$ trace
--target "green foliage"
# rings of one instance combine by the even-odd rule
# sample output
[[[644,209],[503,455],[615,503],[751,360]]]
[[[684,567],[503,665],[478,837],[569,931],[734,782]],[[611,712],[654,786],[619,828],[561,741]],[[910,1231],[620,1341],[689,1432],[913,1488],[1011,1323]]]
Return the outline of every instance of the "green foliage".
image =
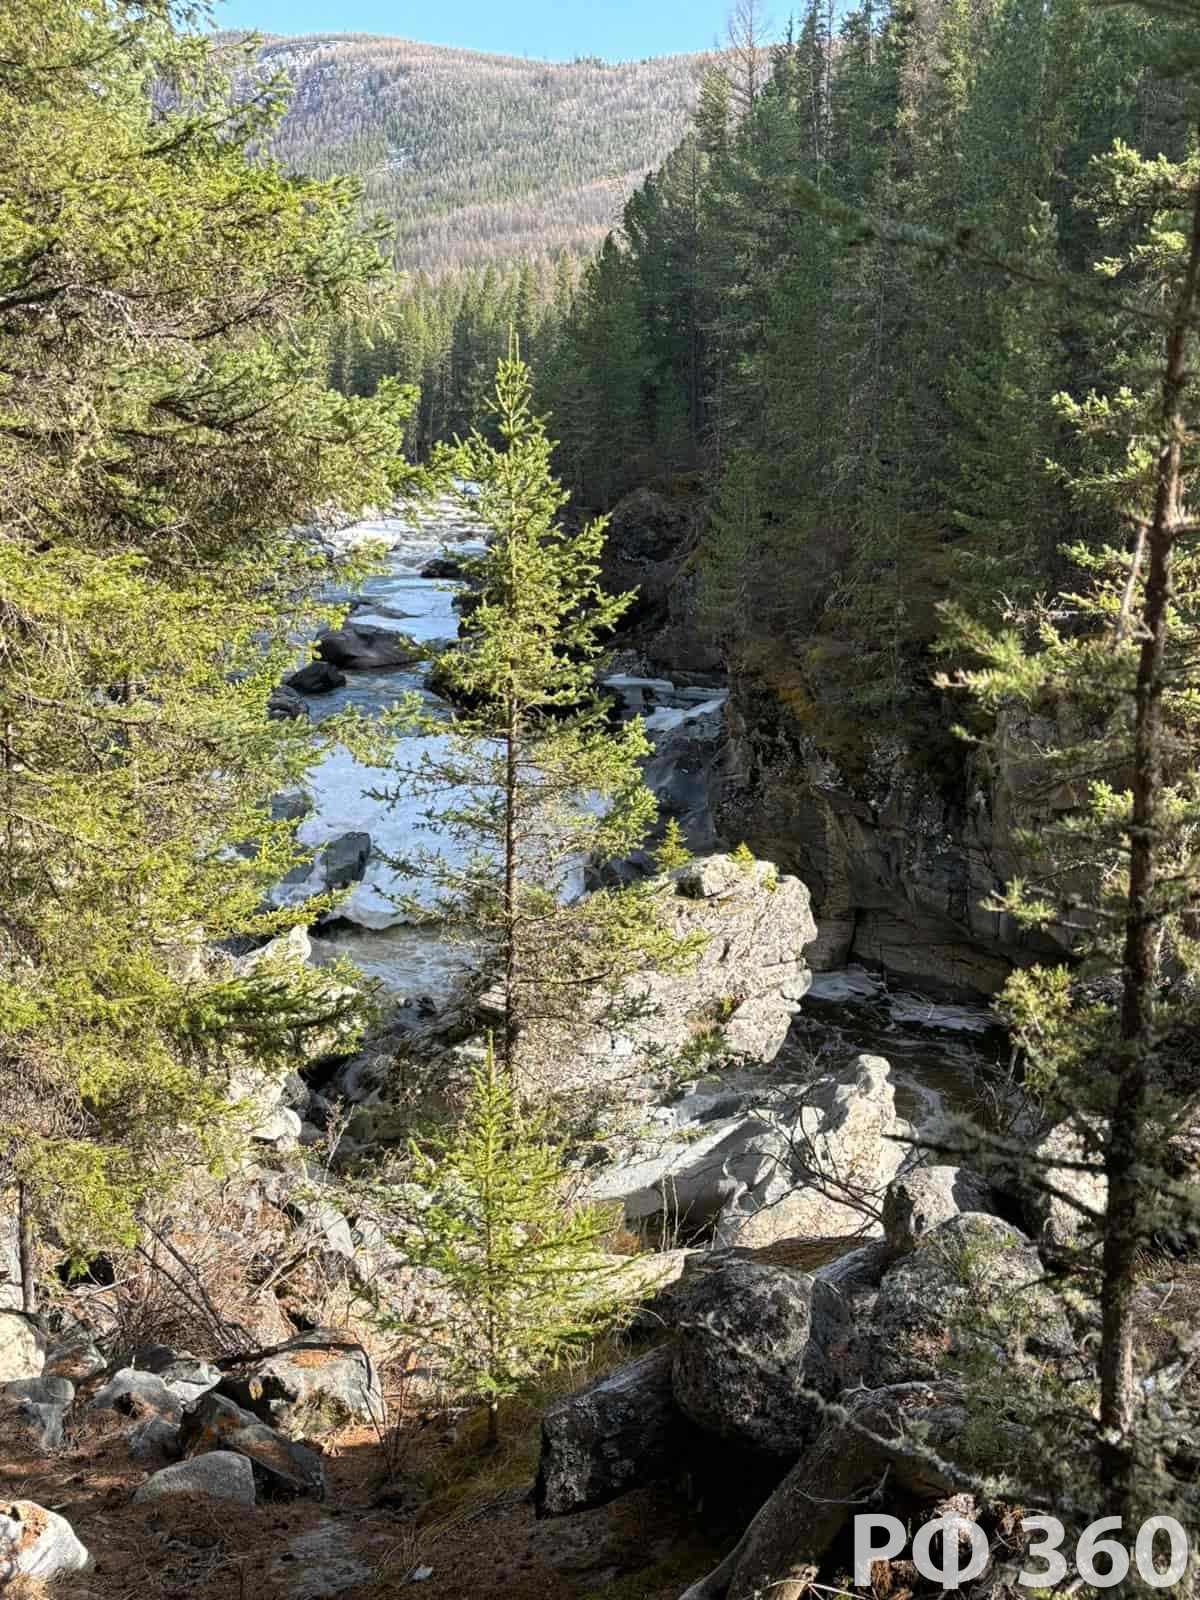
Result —
[[[612,1224],[598,1209],[568,1205],[563,1153],[545,1117],[520,1111],[509,1074],[498,1070],[490,1041],[485,1064],[474,1074],[472,1097],[459,1126],[412,1149],[407,1182],[428,1193],[392,1241],[412,1266],[433,1271],[446,1298],[442,1309],[410,1322],[383,1316],[380,1326],[414,1341],[462,1392],[489,1405],[489,1440],[496,1442],[498,1406],[545,1367],[577,1354],[615,1320],[619,1307],[613,1267],[601,1249]]]
[[[1002,1141],[1002,1157],[1033,1186],[1070,1199],[1072,1172],[1104,1177],[1106,1198],[1099,1227],[1081,1223],[1082,1246],[1062,1262],[1100,1301],[1099,1424],[1094,1428],[1088,1394],[1056,1413],[1055,1440],[1067,1426],[1091,1447],[1085,1493],[1131,1522],[1155,1510],[1194,1519],[1195,1487],[1177,1468],[1179,1420],[1144,1403],[1159,1381],[1134,1363],[1138,1262],[1159,1242],[1193,1246],[1200,1231],[1200,1183],[1177,1143],[1191,1126],[1200,1092],[1200,1063],[1194,1043],[1200,1019],[1200,951],[1194,921],[1200,889],[1200,694],[1195,683],[1200,634],[1200,566],[1187,511],[1197,471],[1195,382],[1197,281],[1200,277],[1200,160],[1144,159],[1121,141],[1094,162],[1081,201],[1120,253],[1100,258],[1097,273],[1124,288],[1123,318],[1113,324],[1108,385],[1081,400],[1057,396],[1058,413],[1082,439],[1075,472],[1060,466],[1060,480],[1076,502],[1133,529],[1131,548],[1078,542],[1063,553],[1076,569],[1077,586],[1047,602],[1011,609],[1007,626],[994,627],[957,608],[948,612],[949,644],[969,662],[941,683],[967,693],[993,718],[992,746],[1005,746],[1025,803],[1042,812],[1042,825],[1017,840],[1029,866],[992,904],[1021,927],[1054,932],[1076,957],[1076,970],[1034,968],[1011,977],[998,1003],[1024,1053],[1027,1079],[1058,1121],[1072,1117],[1083,1155],[1033,1156],[1020,1141]],[[964,1130],[964,1153],[993,1160],[1001,1148],[976,1130]]]
[[[670,818],[665,825],[663,837],[654,854],[655,865],[659,873],[666,874],[686,866],[692,858],[679,823],[675,818]]]
[[[463,622],[461,646],[439,660],[440,685],[459,710],[451,725],[425,720],[440,741],[396,791],[426,794],[440,832],[464,859],[451,861],[449,850],[422,853],[397,867],[435,887],[443,921],[464,923],[503,967],[504,1061],[526,1089],[552,1088],[564,1046],[561,1040],[619,1006],[623,979],[640,967],[683,962],[693,947],[671,935],[657,917],[657,884],[602,889],[579,899],[579,878],[588,863],[600,868],[642,846],[655,819],[655,804],[639,773],[649,745],[639,718],[612,729],[609,703],[595,684],[608,639],[632,597],[607,595],[599,582],[605,520],[571,528],[558,519],[567,498],[551,471],[552,444],[531,408],[532,375],[515,350],[498,367],[494,405],[499,447],[479,433],[439,457],[440,463],[479,486],[470,508],[489,532],[488,552],[469,565],[476,603]]]
[[[295,858],[289,826],[271,821],[269,795],[298,779],[314,755],[306,728],[267,721],[266,697],[294,658],[294,637],[329,614],[316,595],[323,568],[287,530],[333,500],[351,509],[389,497],[399,480],[406,395],[389,387],[368,403],[326,392],[319,353],[334,315],[368,302],[381,267],[375,234],[358,226],[356,193],[347,183],[292,180],[246,152],[279,111],[275,87],[235,110],[207,45],[173,33],[171,5],[15,0],[0,15],[0,554],[0,1171],[24,1183],[31,1205],[72,1249],[130,1235],[143,1200],[185,1164],[216,1160],[229,1140],[222,1113],[231,1072],[250,1065],[277,1072],[303,1056],[306,1041],[348,1009],[312,973],[259,969],[237,976],[213,946],[236,935],[272,933],[285,923],[262,912],[265,890]]]

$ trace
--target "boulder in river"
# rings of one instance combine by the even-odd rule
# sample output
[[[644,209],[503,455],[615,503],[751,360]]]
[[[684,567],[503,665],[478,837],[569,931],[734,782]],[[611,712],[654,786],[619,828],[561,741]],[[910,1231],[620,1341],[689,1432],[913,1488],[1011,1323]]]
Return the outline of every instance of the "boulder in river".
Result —
[[[320,659],[311,662],[284,680],[286,686],[301,695],[317,695],[334,691],[344,686],[347,681],[345,674],[327,660]]]
[[[415,641],[398,631],[365,623],[348,623],[340,629],[323,632],[316,647],[322,660],[346,671],[386,670],[413,666],[422,659],[422,649]]]
[[[308,716],[308,709],[301,694],[293,687],[285,683],[276,687],[268,698],[267,707],[267,716],[274,720],[296,720]]]
[[[461,561],[450,556],[444,555],[432,559],[422,569],[419,576],[423,579],[448,581],[461,580],[464,576],[464,569]]]
[[[363,878],[372,847],[371,834],[362,831],[345,833],[332,841],[319,853],[318,866],[325,889],[333,889],[347,887]]]

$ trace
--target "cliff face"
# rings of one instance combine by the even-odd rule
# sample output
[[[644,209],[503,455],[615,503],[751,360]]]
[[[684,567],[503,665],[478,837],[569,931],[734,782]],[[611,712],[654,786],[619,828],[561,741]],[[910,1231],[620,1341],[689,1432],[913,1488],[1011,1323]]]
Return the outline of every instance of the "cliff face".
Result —
[[[983,910],[981,902],[1024,868],[1013,833],[1036,825],[1074,797],[1053,791],[1029,800],[1038,746],[1052,725],[1027,719],[1004,726],[994,760],[971,756],[952,797],[932,779],[921,751],[885,731],[863,737],[864,757],[852,774],[821,745],[777,689],[757,675],[734,674],[728,719],[720,827],[810,886],[820,937],[808,954],[816,970],[862,961],[933,988],[990,993],[997,989],[1013,966],[1063,952],[1052,940],[1030,940],[1006,916]]]
[[[822,664],[799,663],[793,640],[770,639],[730,667],[730,699],[721,751],[717,832],[729,846],[740,842],[809,886],[820,935],[807,956],[817,971],[860,961],[930,988],[953,992],[994,993],[1014,965],[1061,956],[1066,943],[1026,936],[1006,917],[982,909],[983,901],[1010,879],[1027,871],[1013,837],[1077,802],[1075,795],[1038,784],[1039,748],[1055,740],[1055,724],[1042,718],[1010,717],[1001,724],[995,750],[988,757],[959,745],[949,734],[950,707],[933,710],[924,728],[873,726],[870,712],[835,708],[839,644],[822,640]],[[622,501],[612,515],[605,579],[615,588],[639,590],[631,639],[654,672],[672,676],[712,670],[721,660],[696,624],[693,571],[698,529],[694,506],[642,489]]]

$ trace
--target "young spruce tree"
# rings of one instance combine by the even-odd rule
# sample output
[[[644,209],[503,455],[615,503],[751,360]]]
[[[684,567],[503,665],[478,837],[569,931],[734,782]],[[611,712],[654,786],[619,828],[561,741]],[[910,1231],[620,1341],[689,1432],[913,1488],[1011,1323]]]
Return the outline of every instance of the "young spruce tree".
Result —
[[[580,1030],[620,1014],[622,982],[638,969],[685,963],[694,947],[667,932],[657,918],[654,880],[581,894],[585,869],[626,856],[645,842],[657,810],[638,766],[650,747],[639,719],[614,728],[610,702],[595,686],[607,639],[633,597],[606,595],[599,579],[605,519],[572,529],[558,519],[567,499],[551,470],[552,443],[531,408],[531,374],[514,350],[498,367],[493,412],[499,447],[477,433],[452,453],[455,470],[478,485],[478,498],[469,502],[489,537],[487,552],[469,565],[474,605],[463,622],[461,647],[439,659],[440,685],[458,709],[452,724],[430,724],[443,739],[403,784],[431,797],[430,821],[467,859],[459,865],[449,851],[423,853],[400,867],[436,886],[441,917],[465,922],[487,945],[501,968],[500,1058],[523,1094],[553,1090],[557,1055]]]
[[[411,1266],[433,1270],[445,1292],[444,1309],[412,1321],[383,1316],[382,1330],[416,1338],[459,1391],[488,1405],[488,1444],[498,1443],[500,1406],[541,1370],[582,1349],[614,1320],[613,1266],[602,1250],[612,1223],[594,1208],[569,1206],[565,1194],[563,1153],[543,1113],[520,1113],[510,1076],[498,1068],[490,1040],[484,1064],[476,1070],[465,1118],[448,1133],[412,1147],[406,1178],[431,1196],[394,1235],[393,1241]],[[394,1210],[394,1194],[383,1191],[385,1209]]]

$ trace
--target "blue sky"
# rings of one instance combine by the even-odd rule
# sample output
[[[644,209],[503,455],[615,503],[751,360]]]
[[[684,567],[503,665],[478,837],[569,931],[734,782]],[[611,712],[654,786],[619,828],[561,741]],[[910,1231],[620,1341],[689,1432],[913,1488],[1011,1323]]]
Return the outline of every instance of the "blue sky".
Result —
[[[567,60],[577,55],[599,55],[613,60],[709,49],[723,33],[729,0],[561,0],[446,0],[440,5],[410,0],[217,0],[213,17],[219,26],[252,28],[265,32],[356,31],[387,34],[505,54]]]

